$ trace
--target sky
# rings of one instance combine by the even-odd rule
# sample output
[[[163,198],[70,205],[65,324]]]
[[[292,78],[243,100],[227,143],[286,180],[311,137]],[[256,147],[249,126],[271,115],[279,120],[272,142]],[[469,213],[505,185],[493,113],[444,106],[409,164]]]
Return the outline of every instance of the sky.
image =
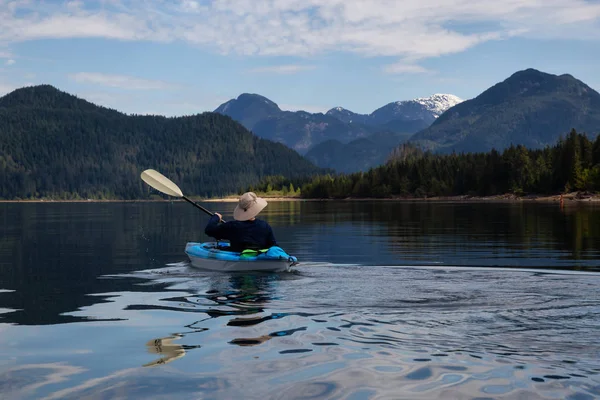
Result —
[[[97,104],[134,114],[187,115],[213,110],[224,102],[243,93],[256,93],[268,97],[283,109],[321,112],[339,106],[361,113],[368,113],[390,102],[448,92],[468,100],[520,70],[531,68],[554,74],[570,73],[596,90],[600,87],[600,0],[196,0],[154,0],[18,1],[0,0],[0,96],[20,87],[47,83]]]

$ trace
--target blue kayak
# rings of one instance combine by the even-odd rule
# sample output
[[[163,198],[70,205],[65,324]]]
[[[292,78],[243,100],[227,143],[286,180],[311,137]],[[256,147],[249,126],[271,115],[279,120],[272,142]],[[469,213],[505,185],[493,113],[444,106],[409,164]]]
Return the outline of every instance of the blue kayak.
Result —
[[[286,253],[282,248],[275,246],[262,250],[246,250],[242,252],[235,252],[228,250],[230,244],[226,242],[208,242],[202,243],[190,242],[186,244],[185,251],[194,267],[203,269],[221,271],[286,271],[298,263],[297,258]]]

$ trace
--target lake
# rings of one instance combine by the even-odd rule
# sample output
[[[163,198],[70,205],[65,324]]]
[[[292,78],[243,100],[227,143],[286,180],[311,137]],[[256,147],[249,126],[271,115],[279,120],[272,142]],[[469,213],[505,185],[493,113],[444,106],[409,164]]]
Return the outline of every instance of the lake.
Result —
[[[261,216],[271,224],[279,244],[301,262],[289,273],[208,273],[190,267],[183,251],[186,242],[210,240],[202,233],[209,217],[183,202],[137,203],[0,203],[0,398],[5,399],[192,399],[495,399],[586,399],[600,398],[600,206],[588,204],[524,203],[443,203],[377,201],[327,202],[271,202]],[[205,207],[230,219],[235,203],[203,203]]]

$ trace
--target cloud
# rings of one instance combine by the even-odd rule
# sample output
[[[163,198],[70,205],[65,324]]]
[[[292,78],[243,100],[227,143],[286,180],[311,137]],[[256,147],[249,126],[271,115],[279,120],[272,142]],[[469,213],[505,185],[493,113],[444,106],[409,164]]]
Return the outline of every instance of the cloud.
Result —
[[[297,65],[291,64],[289,65],[278,65],[262,67],[255,68],[249,70],[249,72],[258,73],[263,73],[288,74],[294,74],[298,72],[304,71],[311,70],[315,69],[317,67],[310,65]]]
[[[419,60],[461,52],[485,42],[517,36],[589,40],[600,40],[600,3],[586,0],[452,0],[226,0],[180,1],[162,0],[139,2],[134,0],[46,2],[32,0],[25,2],[10,2],[0,14],[0,45],[37,39],[98,37],[117,40],[166,42],[181,41],[211,49],[219,53],[249,56],[287,56],[304,57],[341,51],[364,57],[391,56],[406,64],[416,64]]]
[[[15,57],[13,55],[13,54],[7,51],[1,51],[0,49],[0,58],[4,58],[7,59]]]
[[[8,59],[5,63],[6,66],[10,66],[16,63],[17,62],[13,59]]]
[[[99,73],[83,72],[73,74],[69,74],[69,78],[79,83],[86,83],[118,88],[124,89],[141,90],[157,90],[174,88],[175,86],[166,82],[158,80],[150,80],[124,75],[115,75]]]
[[[386,65],[383,67],[383,71],[390,74],[397,74],[406,73],[415,74],[430,73],[431,71],[419,65],[415,64],[406,64],[402,62]]]

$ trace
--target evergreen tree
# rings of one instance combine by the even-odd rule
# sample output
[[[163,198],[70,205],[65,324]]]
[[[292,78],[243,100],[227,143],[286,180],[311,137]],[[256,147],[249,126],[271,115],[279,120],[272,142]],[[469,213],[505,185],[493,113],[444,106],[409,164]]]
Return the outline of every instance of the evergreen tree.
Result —
[[[302,196],[308,198],[378,197],[403,196],[409,195],[418,197],[456,195],[494,195],[508,193],[522,194],[527,193],[549,194],[569,190],[585,190],[600,191],[600,135],[593,144],[587,137],[572,130],[565,139],[560,139],[555,146],[530,151],[523,146],[510,146],[501,153],[494,150],[488,153],[476,153],[436,155],[411,148],[411,144],[404,144],[394,151],[388,163],[365,173],[343,174],[336,176],[318,176],[310,180],[306,180],[302,186]]]

